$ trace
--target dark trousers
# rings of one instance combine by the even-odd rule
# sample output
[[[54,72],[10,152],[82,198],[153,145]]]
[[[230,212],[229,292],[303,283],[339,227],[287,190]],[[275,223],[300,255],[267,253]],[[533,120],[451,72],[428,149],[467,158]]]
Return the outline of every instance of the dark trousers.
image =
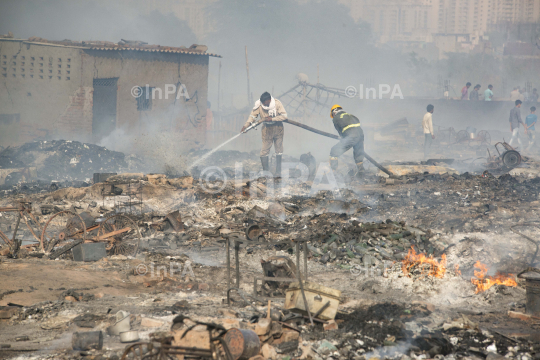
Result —
[[[346,130],[339,142],[331,148],[330,156],[336,158],[342,155],[352,147],[355,163],[360,163],[364,161],[364,134],[362,128],[352,128],[347,130]]]
[[[424,159],[427,160],[429,156],[430,150],[432,143],[433,139],[431,134],[425,134],[424,151]]]

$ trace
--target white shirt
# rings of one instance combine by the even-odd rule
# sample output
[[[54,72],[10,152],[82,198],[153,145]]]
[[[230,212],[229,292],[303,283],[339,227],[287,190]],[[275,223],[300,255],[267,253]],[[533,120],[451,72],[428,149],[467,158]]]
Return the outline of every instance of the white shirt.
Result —
[[[432,120],[432,113],[428,112],[423,117],[422,125],[424,132],[424,134],[434,134]]]

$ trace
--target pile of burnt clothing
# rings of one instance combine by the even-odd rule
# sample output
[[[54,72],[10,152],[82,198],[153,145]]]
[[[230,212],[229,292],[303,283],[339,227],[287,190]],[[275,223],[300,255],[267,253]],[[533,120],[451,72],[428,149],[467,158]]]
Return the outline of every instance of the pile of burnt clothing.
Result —
[[[36,167],[38,178],[45,180],[85,180],[91,178],[95,172],[120,172],[128,167],[124,153],[112,151],[100,146],[73,141],[59,140],[39,141],[27,143],[19,147],[5,149],[0,155],[0,168],[19,168]]]

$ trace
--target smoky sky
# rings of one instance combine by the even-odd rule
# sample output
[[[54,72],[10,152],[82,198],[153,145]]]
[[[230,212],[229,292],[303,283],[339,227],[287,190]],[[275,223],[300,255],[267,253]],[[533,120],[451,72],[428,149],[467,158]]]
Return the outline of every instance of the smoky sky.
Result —
[[[349,86],[388,84],[399,84],[405,96],[442,97],[440,82],[447,80],[451,83],[450,96],[459,96],[461,87],[467,82],[482,84],[484,90],[489,83],[495,85],[495,98],[508,97],[512,88],[530,81],[533,87],[540,87],[539,61],[535,59],[503,57],[499,54],[505,41],[528,41],[540,33],[537,27],[531,27],[530,32],[519,31],[520,37],[510,32],[489,33],[494,49],[492,53],[453,53],[443,60],[427,60],[421,55],[410,54],[414,49],[402,52],[393,44],[380,44],[367,21],[351,19],[349,8],[334,0],[212,0],[202,15],[205,22],[205,35],[197,39],[187,23],[174,15],[168,4],[191,6],[195,2],[180,0],[175,4],[168,1],[120,0],[0,0],[0,33],[7,34],[11,30],[16,38],[41,37],[53,40],[104,40],[117,42],[121,39],[140,40],[153,44],[176,46],[189,46],[194,43],[209,45],[209,51],[223,55],[222,59],[210,58],[208,91],[213,110],[217,110],[216,103],[219,78],[222,96],[220,102],[222,109],[248,106],[247,81],[245,47],[248,47],[251,92],[256,100],[262,92],[274,90],[274,95],[279,95],[297,84],[295,77],[298,73],[307,73],[310,83],[317,83],[317,66],[320,73],[320,82],[326,86],[342,88]],[[424,48],[437,50],[431,42]],[[221,61],[222,66],[220,77],[217,66]]]
[[[350,85],[356,86],[369,80],[387,83],[395,82],[406,69],[406,64],[399,53],[389,49],[375,47],[369,24],[362,21],[354,22],[349,13],[349,9],[333,0],[307,1],[274,0],[270,1],[232,0],[221,0],[208,7],[208,15],[212,22],[213,30],[205,40],[212,50],[223,55],[223,76],[226,93],[231,91],[247,95],[245,45],[248,49],[251,86],[255,100],[263,92],[275,88],[276,95],[287,90],[296,84],[295,76],[298,72],[308,74],[310,83],[317,83],[317,66],[319,66],[320,82],[328,86],[345,88]]]
[[[127,2],[104,1],[28,0],[0,0],[0,33],[5,34],[9,31],[13,32],[15,38],[27,38],[31,36],[36,36],[52,40],[62,40],[67,39],[76,41],[87,40],[101,40],[117,42],[122,39],[131,40],[139,40],[154,44],[173,46],[189,46],[197,41],[196,37],[184,21],[176,17],[172,13],[157,11],[147,11],[139,1]]]

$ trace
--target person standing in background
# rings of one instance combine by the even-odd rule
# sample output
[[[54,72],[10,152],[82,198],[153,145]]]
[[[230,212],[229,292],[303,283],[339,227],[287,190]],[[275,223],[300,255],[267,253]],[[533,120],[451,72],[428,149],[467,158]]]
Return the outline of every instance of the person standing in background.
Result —
[[[434,111],[434,107],[431,103],[427,107],[427,112],[423,118],[422,125],[425,137],[424,142],[424,159],[427,160],[428,158],[433,139],[435,139],[433,128],[432,119],[432,115]]]
[[[530,101],[534,102],[538,102],[539,96],[539,95],[536,88],[534,88],[530,97]]]
[[[510,147],[515,140],[517,140],[518,144],[521,145],[521,141],[519,135],[519,124],[523,125],[525,129],[526,132],[528,130],[527,129],[521,118],[520,109],[522,102],[521,100],[516,100],[515,103],[515,107],[511,110],[509,120],[511,127],[512,137],[509,143]]]
[[[531,114],[526,117],[525,122],[525,130],[529,140],[529,144],[526,150],[528,151],[531,149],[535,142],[535,125],[537,121],[537,115],[535,114],[536,108],[534,106],[530,108]]]
[[[478,83],[471,92],[469,96],[469,100],[474,101],[479,101],[480,99],[479,91],[481,87],[480,83],[479,85]]]
[[[517,100],[520,100],[520,93],[518,87],[514,87],[512,92],[510,94],[510,100],[514,102]]]
[[[461,100],[467,100],[468,98],[468,89],[470,88],[471,84],[470,82],[467,82],[465,86],[462,88],[461,93]]]
[[[492,101],[493,95],[493,85],[490,84],[486,90],[485,89],[484,96],[484,100],[487,101]]]
[[[523,101],[522,102],[526,101],[525,94],[525,89],[520,89],[519,96],[519,100]]]

